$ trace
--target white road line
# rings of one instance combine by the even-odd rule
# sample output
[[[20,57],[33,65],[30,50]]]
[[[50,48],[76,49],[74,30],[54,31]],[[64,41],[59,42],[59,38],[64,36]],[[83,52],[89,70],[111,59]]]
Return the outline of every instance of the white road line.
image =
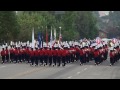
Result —
[[[68,78],[72,78],[72,76],[68,76],[70,77],[66,77]]]
[[[77,72],[77,74],[80,74],[82,72]]]
[[[87,70],[87,68],[83,69],[86,70]]]
[[[1,66],[0,68],[3,68],[7,66],[5,66]]]

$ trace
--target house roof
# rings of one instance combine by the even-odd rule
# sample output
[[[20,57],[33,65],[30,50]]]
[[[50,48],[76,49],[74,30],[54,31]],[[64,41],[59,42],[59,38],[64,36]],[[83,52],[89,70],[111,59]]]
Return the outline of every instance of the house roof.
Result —
[[[98,31],[103,32],[107,34],[108,32],[104,30],[100,30]]]

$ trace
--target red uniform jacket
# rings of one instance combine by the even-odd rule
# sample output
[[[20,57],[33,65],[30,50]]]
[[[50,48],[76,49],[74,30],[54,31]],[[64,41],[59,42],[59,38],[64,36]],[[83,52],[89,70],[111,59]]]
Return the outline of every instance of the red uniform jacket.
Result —
[[[48,55],[49,57],[53,56],[53,50],[48,50]]]
[[[83,50],[79,50],[80,56],[83,56],[84,55]]]
[[[67,52],[68,54],[67,50],[62,50],[62,56],[67,56]]]
[[[110,58],[113,58],[114,56],[114,52],[110,52]]]
[[[9,53],[8,48],[6,51],[5,49],[5,54],[8,55]]]
[[[75,48],[77,54],[78,52],[79,54],[79,49],[77,48]]]
[[[54,55],[52,56],[57,56],[57,50],[53,50],[52,54]]]
[[[22,52],[20,48],[19,51],[19,55],[22,55]]]
[[[58,49],[57,54],[59,57],[62,56],[62,50],[59,50]]]
[[[26,49],[25,51],[28,56],[30,53],[29,49]]]
[[[30,51],[30,57],[32,57],[36,54],[35,53],[34,51]]]
[[[94,57],[98,57],[99,55],[99,51],[97,50],[98,51],[94,51]]]
[[[38,50],[35,50],[34,53],[35,56],[39,56],[39,54]]]
[[[43,50],[39,50],[39,55],[42,56],[44,55],[44,51]]]
[[[9,50],[12,55],[14,52],[12,48]]]
[[[1,56],[5,56],[5,51],[1,51]]]
[[[18,55],[18,49],[15,49],[14,52],[15,55]]]
[[[48,50],[42,50],[44,51],[44,55],[47,56],[48,56]]]

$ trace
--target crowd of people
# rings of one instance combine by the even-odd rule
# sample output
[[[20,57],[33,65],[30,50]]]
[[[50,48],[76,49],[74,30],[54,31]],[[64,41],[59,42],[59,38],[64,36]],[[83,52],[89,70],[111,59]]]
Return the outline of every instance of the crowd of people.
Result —
[[[54,44],[56,45],[52,46],[47,45],[47,44],[42,47],[40,47],[37,45],[34,47],[31,46],[26,44],[27,45],[18,44],[20,45],[10,45],[10,47],[8,50],[8,46],[3,46],[2,49],[1,54],[2,60],[2,64],[7,63],[21,63],[25,62],[30,64],[32,66],[44,65],[45,67],[46,65],[53,66],[64,66],[69,63],[72,63],[76,61],[81,65],[82,65],[89,62],[90,61],[94,61],[96,66],[100,64],[106,60],[110,57],[110,65],[114,65],[114,63],[118,61],[120,58],[120,49],[119,44],[117,44],[113,46],[109,49],[108,44],[104,42],[102,42],[102,44],[86,42],[87,41],[83,41],[81,42],[77,42],[71,43],[65,42],[61,44],[56,43]]]

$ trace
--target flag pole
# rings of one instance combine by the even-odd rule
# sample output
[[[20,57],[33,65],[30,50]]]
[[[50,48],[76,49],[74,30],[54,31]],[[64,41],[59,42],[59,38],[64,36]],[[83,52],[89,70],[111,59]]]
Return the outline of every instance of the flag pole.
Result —
[[[32,47],[34,50],[34,28],[33,26],[32,35]]]
[[[48,47],[48,37],[47,26],[46,27],[46,43]]]
[[[60,29],[59,41],[60,45],[61,43],[61,27],[59,27]]]

